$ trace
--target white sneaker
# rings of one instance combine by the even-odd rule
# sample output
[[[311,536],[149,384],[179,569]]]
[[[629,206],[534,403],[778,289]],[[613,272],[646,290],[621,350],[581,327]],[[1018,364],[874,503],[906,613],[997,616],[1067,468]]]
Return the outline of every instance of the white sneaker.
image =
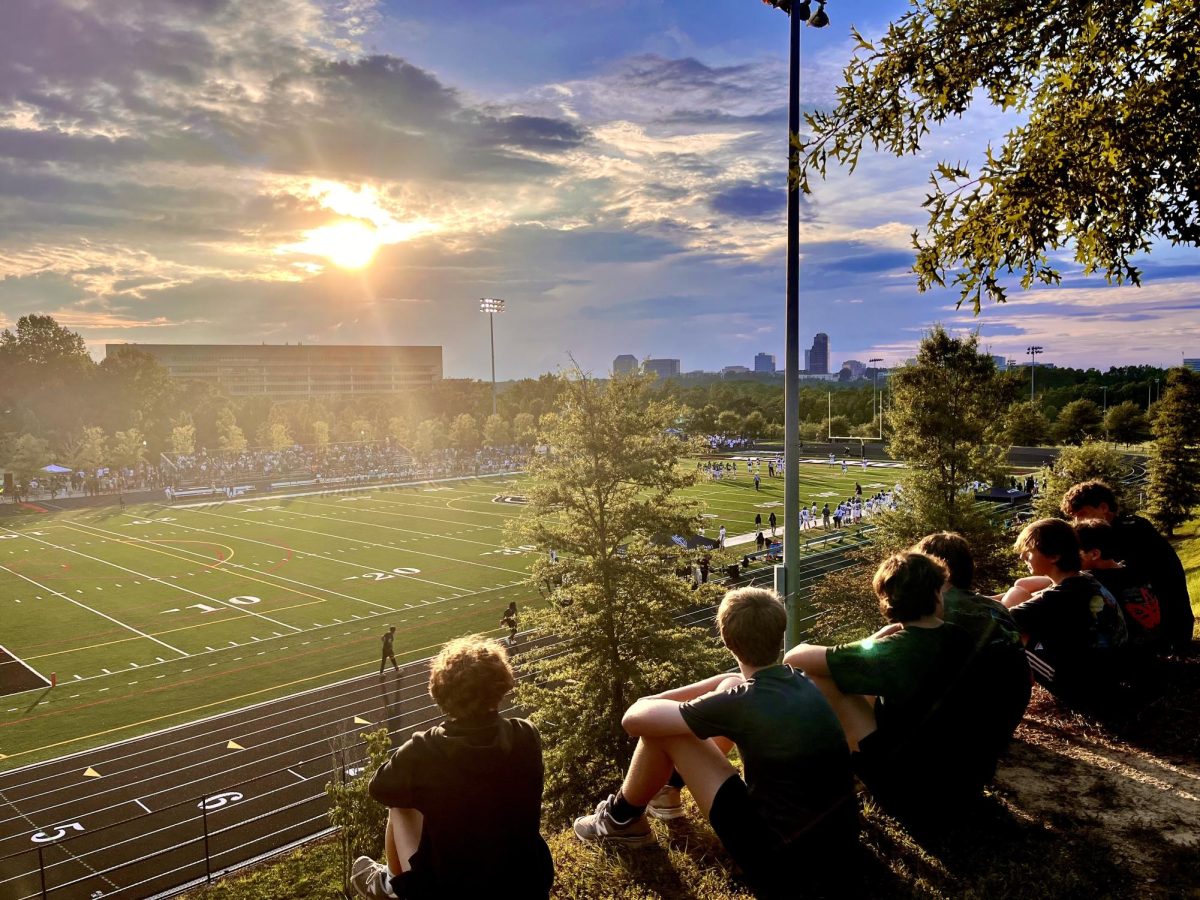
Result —
[[[387,867],[365,856],[360,856],[353,862],[350,881],[352,886],[357,894],[369,900],[394,900],[396,894],[392,891],[388,874]]]
[[[647,846],[657,843],[644,814],[626,824],[619,824],[611,817],[611,807],[615,800],[614,794],[599,803],[594,814],[578,818],[574,823],[574,830],[578,838],[585,843],[604,843],[634,848]]]
[[[669,785],[664,785],[651,800],[647,807],[647,814],[659,820],[675,820],[685,816],[679,789]]]

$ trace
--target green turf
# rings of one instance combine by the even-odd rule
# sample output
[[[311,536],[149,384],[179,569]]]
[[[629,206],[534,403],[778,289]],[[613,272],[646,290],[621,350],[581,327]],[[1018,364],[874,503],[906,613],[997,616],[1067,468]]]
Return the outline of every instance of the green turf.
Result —
[[[494,502],[499,494],[521,494],[521,479],[509,477],[293,498],[263,498],[206,506],[108,508],[0,518],[0,604],[4,647],[45,676],[56,673],[59,687],[0,697],[0,771],[363,674],[377,667],[381,632],[395,624],[400,661],[427,656],[451,636],[480,631],[498,634],[501,611],[511,599],[526,607],[542,602],[537,590],[523,581],[533,550],[511,547],[502,528],[523,507]],[[730,536],[752,531],[754,514],[782,513],[783,479],[763,476],[757,493],[742,460],[736,477],[704,482],[689,490],[705,506],[710,537],[724,523]],[[867,494],[896,480],[895,470],[807,466],[802,471],[802,499],[819,505],[851,495],[857,478]]]

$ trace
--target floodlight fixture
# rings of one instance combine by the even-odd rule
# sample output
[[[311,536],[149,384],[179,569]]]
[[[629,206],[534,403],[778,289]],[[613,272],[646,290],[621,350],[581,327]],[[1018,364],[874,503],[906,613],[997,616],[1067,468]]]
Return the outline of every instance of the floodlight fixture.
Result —
[[[1031,404],[1035,399],[1036,357],[1044,351],[1043,346],[1033,345],[1026,348],[1026,352],[1031,358]]]
[[[480,311],[489,314],[489,323],[491,350],[492,409],[492,414],[495,415],[497,410],[496,395],[495,354],[494,329],[494,314],[501,313],[505,311],[505,300],[494,297],[485,297],[480,299]]]
[[[818,0],[818,9],[808,20],[809,27],[818,28],[826,27],[830,24],[830,20],[825,10],[825,4],[822,0]]]

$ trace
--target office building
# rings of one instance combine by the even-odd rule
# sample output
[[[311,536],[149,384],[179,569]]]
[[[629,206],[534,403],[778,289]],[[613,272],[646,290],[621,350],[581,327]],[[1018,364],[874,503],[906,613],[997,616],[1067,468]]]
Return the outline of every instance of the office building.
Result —
[[[633,374],[638,371],[639,367],[637,358],[631,354],[621,354],[614,358],[612,366],[612,371],[614,375],[624,375]]]
[[[753,369],[755,373],[775,374],[776,370],[776,360],[775,355],[762,352],[755,355]]]
[[[661,378],[674,377],[680,374],[680,359],[647,359],[643,365],[644,372],[652,372]]]
[[[132,349],[153,356],[171,377],[205,381],[216,385],[233,397],[261,396],[281,400],[323,396],[385,394],[427,387],[442,379],[442,350],[441,346],[256,345],[130,344],[106,344],[106,358]]]
[[[1183,367],[1200,373],[1200,358],[1183,358]]]
[[[861,361],[854,359],[850,359],[842,363],[841,370],[849,370],[850,378],[855,380],[864,377],[867,368],[866,364]]]
[[[811,374],[829,374],[829,342],[828,335],[824,333],[817,333],[814,337],[812,348],[806,354],[806,371]]]
[[[749,374],[752,370],[746,366],[736,365],[733,365],[722,368],[721,373],[723,375],[734,375]]]

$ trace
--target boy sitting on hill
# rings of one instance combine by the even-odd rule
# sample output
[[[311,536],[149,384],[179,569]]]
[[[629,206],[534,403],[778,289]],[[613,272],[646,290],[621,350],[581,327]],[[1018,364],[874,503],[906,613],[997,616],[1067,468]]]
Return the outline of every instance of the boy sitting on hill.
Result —
[[[786,625],[786,612],[777,595],[765,589],[747,588],[727,592],[716,617],[722,640],[738,662],[740,675],[717,675],[700,682],[636,701],[622,718],[625,729],[640,740],[619,793],[602,800],[595,813],[576,820],[574,828],[579,839],[638,848],[656,842],[645,815],[652,800],[667,808],[656,813],[662,818],[675,817],[679,802],[667,783],[676,771],[757,894],[763,897],[796,896],[795,876],[809,865],[834,873],[853,845],[858,829],[847,742],[828,703],[804,675],[777,663]],[[731,742],[737,745],[745,770],[745,781],[726,757]]]
[[[1082,558],[1073,526],[1059,519],[1042,519],[1025,526],[1014,546],[1034,576],[1044,576],[1051,584],[1010,610],[1025,639],[1030,666],[1036,680],[1066,703],[1094,708],[1107,706],[1124,666],[1128,634],[1123,614],[1113,596],[1090,574],[1081,572]]]
[[[368,898],[441,898],[493,896],[500,887],[508,897],[547,898],[553,881],[553,861],[539,830],[544,773],[540,737],[529,721],[501,718],[498,709],[515,682],[504,648],[496,642],[474,635],[448,643],[431,664],[429,694],[448,717],[441,725],[412,735],[373,776],[369,788],[372,797],[390,809],[385,837],[386,867],[362,856],[353,865],[351,883],[359,895]]]
[[[1010,723],[1011,710],[992,710],[978,697],[971,667],[978,639],[967,629],[943,620],[943,594],[949,581],[946,566],[928,554],[910,551],[894,555],[881,563],[872,580],[887,625],[867,639],[839,646],[799,645],[785,654],[785,662],[804,670],[830,701],[850,743],[856,772],[881,806],[909,820],[951,820],[945,815],[976,797],[994,769],[998,737]]]

